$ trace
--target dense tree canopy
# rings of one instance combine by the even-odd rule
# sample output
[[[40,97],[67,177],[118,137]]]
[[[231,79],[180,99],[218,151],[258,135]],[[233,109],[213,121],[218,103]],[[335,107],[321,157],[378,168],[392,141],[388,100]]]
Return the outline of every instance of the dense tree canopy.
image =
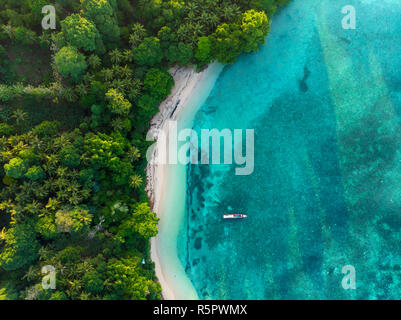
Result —
[[[148,91],[151,95],[160,100],[161,100],[169,94],[174,84],[174,81],[172,77],[168,72],[156,68],[152,68],[147,71],[145,76],[144,83],[144,89]]]
[[[78,14],[72,14],[65,19],[61,23],[61,28],[62,32],[61,37],[61,43],[65,42],[70,45],[78,49],[82,49],[86,51],[94,51],[96,47],[96,41],[99,37],[98,31],[93,23]]]
[[[133,53],[134,61],[139,65],[153,66],[154,65],[160,63],[163,57],[163,53],[160,44],[160,40],[155,37],[148,37],[143,40],[139,46],[133,49]]]
[[[253,10],[248,10],[243,14],[241,27],[242,33],[242,37],[245,43],[244,46],[244,51],[247,52],[256,51],[259,44],[264,43],[264,39],[269,30],[270,26],[266,15],[264,12],[260,12]]]
[[[65,77],[71,77],[74,81],[79,81],[87,67],[87,64],[85,60],[85,56],[77,51],[75,47],[66,46],[61,49],[55,56],[55,63],[60,74]]]
[[[94,22],[99,31],[102,36],[103,40],[106,44],[112,43],[116,43],[119,39],[120,33],[120,29],[117,22],[115,10],[116,8],[116,1],[98,0],[81,0],[82,9],[83,15],[89,19]]]

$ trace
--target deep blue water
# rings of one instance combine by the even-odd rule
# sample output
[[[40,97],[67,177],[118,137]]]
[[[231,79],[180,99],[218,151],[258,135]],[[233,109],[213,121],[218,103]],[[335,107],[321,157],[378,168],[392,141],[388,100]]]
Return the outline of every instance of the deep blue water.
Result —
[[[401,138],[400,131],[401,107],[401,0],[293,0],[288,7],[280,11],[273,20],[271,32],[260,52],[243,56],[234,64],[224,69],[207,100],[195,117],[194,129],[255,129],[255,170],[250,176],[235,176],[235,165],[188,165],[186,218],[180,232],[178,243],[179,257],[200,298],[225,299],[401,299]],[[340,9],[345,5],[352,5],[356,8],[357,26],[356,30],[343,30],[341,22],[343,15]],[[353,265],[356,271],[356,290],[344,290],[341,285],[344,265]],[[221,215],[229,212],[246,212],[250,218],[240,221],[223,221]]]

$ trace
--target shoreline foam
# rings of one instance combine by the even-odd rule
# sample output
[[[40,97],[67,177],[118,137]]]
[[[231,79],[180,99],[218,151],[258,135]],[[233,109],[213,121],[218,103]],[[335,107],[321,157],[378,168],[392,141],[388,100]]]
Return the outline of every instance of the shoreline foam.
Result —
[[[180,225],[184,216],[186,187],[186,166],[181,164],[175,165],[156,165],[148,163],[147,168],[147,185],[146,190],[153,210],[160,220],[158,226],[159,232],[157,236],[151,239],[151,257],[155,264],[155,271],[161,285],[163,298],[168,300],[179,299],[198,299],[197,294],[182,265],[178,258],[177,251],[177,238]],[[173,77],[175,84],[170,95],[160,106],[160,112],[151,120],[150,130],[158,129],[165,131],[168,120],[177,120],[179,129],[184,128],[191,128],[195,114],[207,98],[223,68],[221,64],[213,63],[200,73],[196,73],[192,68],[174,67],[169,70]],[[156,156],[159,150],[157,144],[152,154],[152,158]],[[157,139],[156,133],[153,138]]]

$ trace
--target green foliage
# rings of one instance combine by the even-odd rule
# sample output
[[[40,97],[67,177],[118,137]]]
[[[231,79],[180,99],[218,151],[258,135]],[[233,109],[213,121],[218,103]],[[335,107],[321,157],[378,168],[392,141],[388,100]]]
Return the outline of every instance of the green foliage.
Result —
[[[89,66],[93,68],[94,69],[98,68],[101,64],[101,60],[98,56],[93,54],[94,55],[92,55],[88,58],[88,62]]]
[[[152,68],[145,74],[144,85],[144,89],[157,99],[162,100],[169,95],[174,84],[174,81],[172,77],[168,72],[156,68]]]
[[[55,56],[55,62],[58,70],[62,76],[67,77],[71,76],[72,80],[79,81],[82,75],[86,69],[87,65],[85,60],[85,56],[79,53],[76,48],[68,46],[62,48]]]
[[[119,260],[113,259],[108,263],[106,272],[107,280],[106,286],[109,291],[113,292],[113,295],[108,297],[115,299],[144,300],[152,291],[160,289],[149,280],[139,274],[139,264],[133,259],[127,258],[123,258]]]
[[[54,216],[49,214],[39,218],[35,225],[35,231],[41,235],[44,239],[50,240],[56,237],[57,235],[57,227],[54,220]]]
[[[161,62],[163,58],[163,54],[162,50],[160,46],[160,40],[155,37],[146,37],[138,47],[134,47],[133,50],[134,61],[139,65],[153,66]]]
[[[0,45],[0,66],[6,61],[8,57],[6,49],[5,50],[4,46]]]
[[[5,244],[0,252],[0,267],[7,271],[14,270],[27,266],[34,262],[38,256],[39,244],[35,237],[35,233],[31,225],[27,224],[19,224],[7,230],[4,239]]]
[[[150,209],[147,203],[142,203],[137,205],[135,209],[133,214],[133,218],[135,222],[134,230],[139,234],[145,238],[149,238],[155,236],[157,233],[157,225],[158,219],[154,213],[150,211]]]
[[[9,162],[9,163],[4,165],[5,172],[7,176],[12,177],[10,178],[18,179],[22,178],[27,171],[27,167],[25,161],[20,158],[16,157],[18,158],[12,158]]]
[[[89,211],[83,208],[79,207],[72,208],[64,208],[58,211],[55,216],[55,223],[57,227],[58,232],[79,232],[87,229],[91,222],[93,218]]]
[[[193,57],[193,50],[191,45],[186,44],[180,41],[177,45],[173,44],[169,46],[165,54],[168,61],[171,63],[179,62],[180,64],[185,66],[188,65]]]
[[[81,162],[79,150],[75,147],[72,145],[65,145],[60,151],[60,160],[62,164],[70,168],[75,168],[79,167]]]
[[[25,160],[27,164],[35,163],[38,158],[36,154],[34,149],[32,148],[27,148],[22,150],[18,153],[18,154],[21,159]]]
[[[224,23],[224,24],[218,26],[215,32],[212,36],[213,45],[214,51],[214,55],[220,62],[224,64],[228,64],[233,63],[241,52],[241,32],[239,26],[236,24],[228,24]]]
[[[25,173],[25,177],[32,181],[43,180],[41,179],[45,178],[45,174],[43,170],[40,166],[34,166],[30,168],[29,168],[27,172]]]
[[[136,206],[134,210],[131,218],[125,220],[120,226],[118,234],[120,237],[124,238],[132,236],[132,231],[135,231],[139,235],[145,238],[151,238],[157,234],[157,225],[158,219],[154,213],[150,211],[150,209],[147,203],[141,203]]]
[[[136,189],[142,186],[143,180],[141,176],[137,174],[135,174],[130,177],[130,186],[134,189]]]
[[[148,119],[158,112],[158,106],[160,102],[159,98],[156,97],[149,94],[143,94],[139,99],[137,103],[139,107],[138,114],[138,116],[142,119]]]
[[[105,134],[95,134],[89,133],[85,138],[84,148],[85,152],[85,157],[90,161],[92,168],[100,169],[101,168],[107,168],[112,166],[113,162],[115,162],[119,156],[124,154],[124,143],[120,139],[116,139],[112,137]]]
[[[0,123],[0,137],[3,136],[8,136],[14,133],[14,128],[11,126],[5,123]]]
[[[8,300],[7,297],[6,292],[6,288],[0,288],[0,301],[4,300]]]
[[[130,36],[129,39],[130,44],[134,47],[138,46],[144,39],[146,37],[147,33],[146,29],[145,28],[142,24],[138,23],[135,23],[132,28],[132,31]]]
[[[104,280],[99,272],[95,271],[91,271],[87,273],[86,273],[83,278],[83,283],[86,290],[94,294],[99,294],[103,292],[104,288]]]
[[[32,11],[33,18],[35,22],[36,23],[40,23],[43,17],[42,10],[42,9],[44,6],[49,4],[50,3],[46,0],[29,0],[28,2],[30,7]]]
[[[78,14],[72,14],[65,19],[61,23],[61,28],[64,41],[69,45],[74,47],[78,49],[82,49],[88,51],[94,51],[96,48],[96,41],[100,36],[96,27],[93,23]]]
[[[213,54],[221,63],[228,64],[233,63],[241,52],[250,52],[258,50],[258,45],[264,43],[264,39],[268,33],[270,28],[269,22],[265,13],[254,10],[249,10],[243,13],[240,24],[234,23],[230,24],[224,23],[218,26],[215,32],[210,37],[211,42],[212,42]],[[202,44],[198,42],[198,51],[196,52],[199,62],[206,61],[209,45],[206,40],[202,40]]]
[[[210,63],[212,59],[211,52],[212,54],[212,46],[211,41],[209,37],[199,37],[196,51],[195,52],[195,57],[197,61],[200,65],[206,65]]]
[[[30,45],[36,42],[36,33],[24,27],[17,27],[14,32],[15,41],[16,41],[24,45]]]
[[[115,14],[113,7],[108,0],[81,0],[82,8],[83,13],[85,17],[94,22],[97,28],[102,36],[105,43],[115,43],[119,40],[120,32]]]
[[[55,291],[57,292],[52,293],[49,299],[50,300],[68,300],[68,298],[66,294],[66,293],[59,291]]]
[[[56,121],[51,122],[49,121],[43,121],[42,123],[38,125],[32,130],[34,134],[41,138],[53,136],[57,134],[60,127],[60,123]]]
[[[120,115],[124,115],[128,114],[130,110],[132,105],[131,104],[128,100],[124,98],[124,96],[115,89],[109,89],[106,94],[106,97],[109,102],[107,106],[113,114],[114,113]]]
[[[277,8],[281,6],[287,5],[290,1],[291,0],[256,0],[252,1],[252,7],[255,9],[260,10],[264,10],[269,16],[270,17],[275,13]]]
[[[242,33],[242,37],[245,43],[243,47],[243,51],[248,52],[257,51],[259,44],[263,44],[265,38],[269,31],[270,27],[266,14],[263,12],[259,12],[255,10],[248,10],[243,14],[241,27]]]

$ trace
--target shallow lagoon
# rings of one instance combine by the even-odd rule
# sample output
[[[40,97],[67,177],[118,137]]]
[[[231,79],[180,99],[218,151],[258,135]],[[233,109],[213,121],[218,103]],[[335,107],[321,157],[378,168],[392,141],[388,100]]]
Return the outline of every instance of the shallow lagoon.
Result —
[[[401,299],[401,137],[400,133],[401,107],[401,2],[397,0],[295,0],[275,17],[267,42],[257,54],[243,55],[235,64],[224,69],[207,100],[195,116],[194,129],[255,128],[255,170],[251,176],[235,176],[235,165],[188,166],[185,222],[181,225],[178,241],[178,255],[200,298],[225,299]],[[357,30],[343,30],[341,7],[350,4],[356,8]],[[353,265],[356,270],[356,290],[344,290],[341,285],[343,265]],[[250,218],[240,221],[222,221],[222,213],[245,212]]]

